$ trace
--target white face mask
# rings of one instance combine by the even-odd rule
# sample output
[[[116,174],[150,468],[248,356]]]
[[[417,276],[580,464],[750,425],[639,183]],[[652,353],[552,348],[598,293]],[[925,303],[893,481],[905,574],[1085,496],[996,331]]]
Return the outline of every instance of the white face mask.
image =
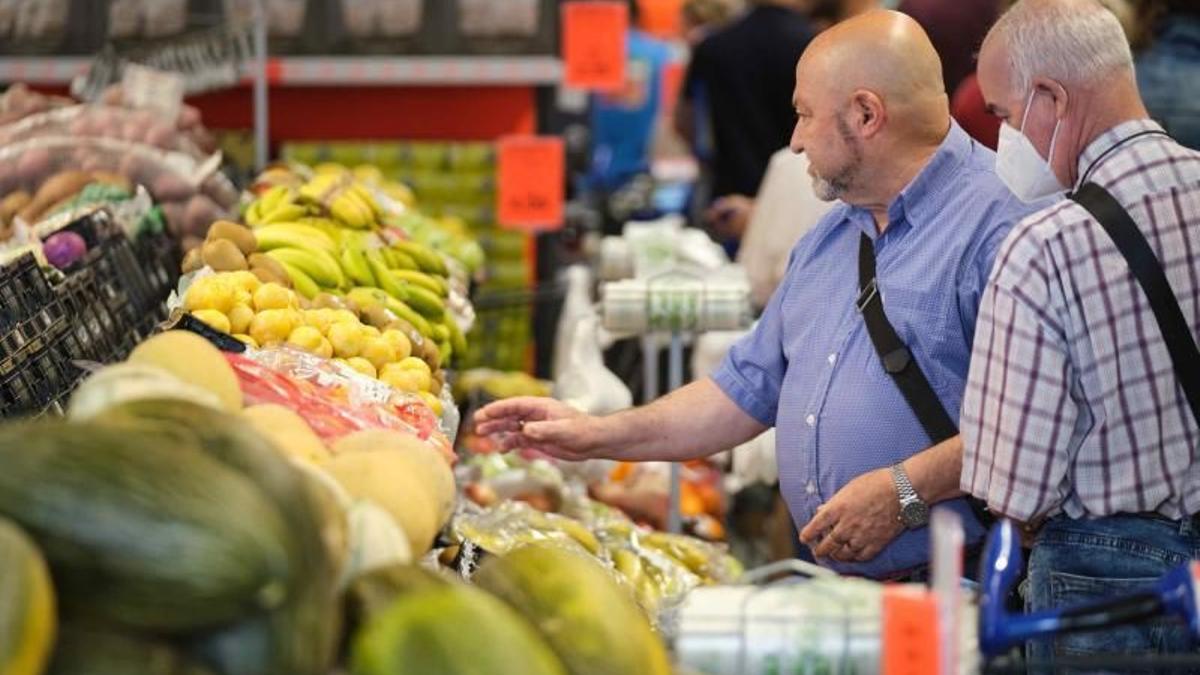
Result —
[[[996,156],[996,173],[1014,195],[1027,204],[1051,195],[1065,191],[1051,167],[1057,135],[1062,120],[1056,121],[1049,150],[1049,159],[1043,159],[1033,144],[1023,132],[1025,125],[1029,118],[1035,91],[1030,93],[1020,131],[1014,129],[1007,123],[1001,123]]]

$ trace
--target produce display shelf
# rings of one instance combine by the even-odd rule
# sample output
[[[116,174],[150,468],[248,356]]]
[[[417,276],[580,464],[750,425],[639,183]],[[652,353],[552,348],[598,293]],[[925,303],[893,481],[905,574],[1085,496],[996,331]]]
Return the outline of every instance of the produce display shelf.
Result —
[[[555,84],[562,78],[562,63],[558,58],[550,56],[437,56],[419,57],[397,56],[317,56],[313,57],[279,57],[269,59],[267,65],[268,81],[273,86],[337,86],[346,87],[376,85],[503,85],[526,86]],[[22,81],[38,84],[68,84],[75,76],[85,74],[92,59],[83,57],[0,57],[0,82]]]

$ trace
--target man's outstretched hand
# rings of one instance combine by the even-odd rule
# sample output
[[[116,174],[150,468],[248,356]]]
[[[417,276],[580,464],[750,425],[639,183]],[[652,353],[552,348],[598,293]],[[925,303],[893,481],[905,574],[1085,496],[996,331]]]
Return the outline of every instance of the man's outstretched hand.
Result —
[[[500,447],[506,450],[524,448],[536,450],[565,460],[581,460],[605,456],[596,453],[602,450],[601,419],[584,414],[561,402],[550,398],[530,397],[518,397],[494,402],[476,411],[474,418],[476,434],[483,436],[498,436]]]

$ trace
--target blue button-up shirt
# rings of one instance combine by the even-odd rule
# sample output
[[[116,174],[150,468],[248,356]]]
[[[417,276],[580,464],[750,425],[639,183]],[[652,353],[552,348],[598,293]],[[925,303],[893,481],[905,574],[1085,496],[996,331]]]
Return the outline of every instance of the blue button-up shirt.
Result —
[[[860,232],[875,241],[878,282],[887,316],[912,353],[948,412],[957,420],[964,391],[978,306],[998,247],[1013,224],[1046,204],[1025,205],[1011,195],[994,173],[995,155],[954,124],[927,166],[888,207],[889,226],[881,236],[869,211],[839,203],[792,250],[788,271],[753,332],[734,346],[713,377],[720,388],[741,408],[764,425],[775,427],[781,489],[797,526],[802,529],[820,505],[858,475],[900,462],[928,448],[932,443],[882,365],[854,303],[859,290],[857,266]],[[838,571],[882,578],[929,562],[929,528],[904,532],[870,562],[847,564],[823,561]],[[984,531],[963,499],[945,503],[962,515],[969,544],[980,540]]]

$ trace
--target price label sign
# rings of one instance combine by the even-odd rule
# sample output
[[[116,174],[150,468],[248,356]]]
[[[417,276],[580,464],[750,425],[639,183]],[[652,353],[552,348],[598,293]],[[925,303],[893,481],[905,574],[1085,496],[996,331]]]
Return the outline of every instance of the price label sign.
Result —
[[[155,110],[167,118],[172,120],[177,117],[183,102],[185,87],[184,79],[178,74],[130,63],[124,66],[122,85],[127,104],[133,107]]]
[[[882,603],[883,641],[880,672],[884,675],[926,675],[938,673],[940,661],[939,624],[936,596],[927,591],[899,586],[889,586],[885,589]]]
[[[576,88],[607,91],[621,88],[625,84],[626,38],[629,25],[628,6],[623,2],[592,0],[576,0],[562,4],[562,56],[564,63],[564,84]]]
[[[565,144],[559,137],[513,136],[500,139],[497,148],[497,218],[500,224],[507,229],[531,231],[552,231],[561,229],[563,222],[565,191]]]

